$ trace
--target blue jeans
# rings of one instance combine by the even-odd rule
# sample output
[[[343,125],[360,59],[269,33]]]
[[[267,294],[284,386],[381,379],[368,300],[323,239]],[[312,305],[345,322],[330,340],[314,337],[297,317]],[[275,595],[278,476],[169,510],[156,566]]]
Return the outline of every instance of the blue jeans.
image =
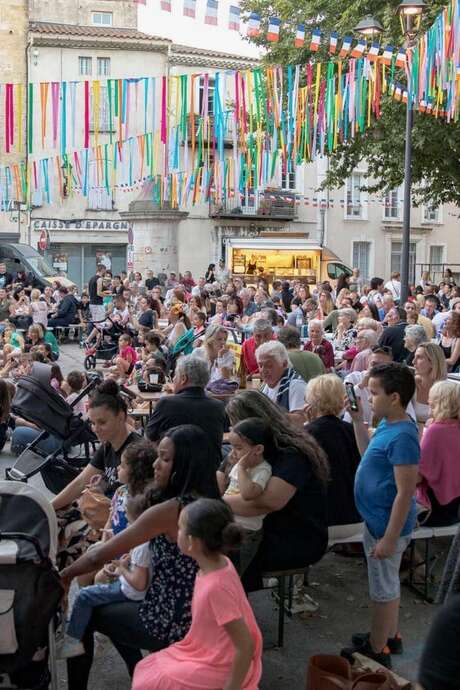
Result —
[[[120,580],[110,584],[98,584],[82,588],[79,593],[75,601],[67,628],[67,634],[71,637],[81,641],[92,616],[94,608],[100,606],[107,604],[125,602],[130,600],[122,593]]]
[[[11,440],[11,450],[14,455],[20,455],[27,445],[33,442],[41,432],[40,430],[29,428],[31,427],[19,427],[14,430]],[[51,435],[49,437],[40,442],[37,446],[39,449],[45,453],[50,454],[61,447],[62,443],[59,439]]]

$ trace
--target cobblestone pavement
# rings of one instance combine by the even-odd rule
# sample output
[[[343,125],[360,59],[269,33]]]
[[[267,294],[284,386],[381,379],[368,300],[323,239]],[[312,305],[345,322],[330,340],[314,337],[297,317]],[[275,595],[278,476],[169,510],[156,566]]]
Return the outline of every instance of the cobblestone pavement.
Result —
[[[343,645],[348,644],[352,632],[367,630],[370,612],[367,596],[367,581],[365,564],[362,558],[344,558],[329,552],[310,572],[310,585],[307,591],[319,605],[318,611],[311,615],[300,614],[286,620],[285,645],[282,650],[267,650],[264,654],[264,670],[260,690],[305,690],[305,673],[308,657],[315,653],[337,653]],[[395,670],[407,679],[415,679],[418,662],[429,625],[437,608],[423,602],[420,597],[403,587],[401,610],[401,627],[404,638],[405,651],[402,656],[393,658]],[[122,662],[114,649],[108,644],[100,656],[96,657],[91,677],[90,690],[129,690],[130,682]],[[255,611],[267,648],[274,642],[276,634],[277,610],[270,592],[266,591],[251,595],[250,599]],[[63,373],[82,366],[83,354],[77,345],[63,345],[60,361]],[[6,449],[0,456],[0,477],[13,460]],[[63,664],[58,664],[62,690],[66,688],[65,668]],[[441,540],[437,548],[445,555],[449,545],[449,540]],[[39,479],[34,478],[33,483],[43,490],[43,485]]]

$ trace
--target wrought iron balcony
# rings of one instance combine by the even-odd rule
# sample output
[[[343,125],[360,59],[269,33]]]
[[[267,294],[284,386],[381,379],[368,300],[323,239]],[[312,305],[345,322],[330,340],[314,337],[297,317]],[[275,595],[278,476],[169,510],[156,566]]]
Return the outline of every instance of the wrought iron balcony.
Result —
[[[296,194],[280,189],[268,189],[263,192],[250,192],[245,195],[239,194],[224,200],[219,204],[210,203],[210,217],[228,217],[232,218],[245,217],[249,217],[257,219],[268,219],[293,220],[297,217]]]

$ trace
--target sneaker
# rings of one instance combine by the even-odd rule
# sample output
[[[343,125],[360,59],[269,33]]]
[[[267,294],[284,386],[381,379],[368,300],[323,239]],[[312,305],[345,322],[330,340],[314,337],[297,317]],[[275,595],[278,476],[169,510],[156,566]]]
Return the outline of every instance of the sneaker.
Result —
[[[352,647],[346,647],[341,650],[340,655],[348,660],[352,665],[354,661],[353,654],[358,653],[371,659],[391,670],[392,666],[391,656],[389,648],[386,645],[381,652],[375,652],[372,648],[368,639],[361,645],[356,645]]]
[[[403,644],[401,635],[398,632],[394,638],[388,638],[387,642],[387,646],[389,649],[391,654],[398,655],[403,654]],[[352,635],[351,639],[353,646],[360,646],[369,641],[370,633],[356,633]]]
[[[65,634],[61,641],[56,645],[56,655],[58,659],[66,659],[76,657],[84,654],[85,650],[84,646],[82,642]]]

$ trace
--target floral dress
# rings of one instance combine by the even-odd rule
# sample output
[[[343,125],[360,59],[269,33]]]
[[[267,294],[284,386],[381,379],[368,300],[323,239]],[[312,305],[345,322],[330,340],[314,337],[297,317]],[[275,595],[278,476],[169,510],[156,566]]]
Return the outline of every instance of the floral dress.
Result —
[[[191,605],[196,574],[198,569],[196,562],[189,557],[182,554],[175,542],[171,542],[165,535],[160,535],[150,542],[152,581],[139,610],[139,618],[145,629],[152,638],[171,644],[182,639],[188,631],[191,623]]]
[[[350,327],[340,337],[337,331],[335,332],[333,342],[333,346],[335,351],[339,350],[342,351],[349,349],[354,343],[357,334],[356,330],[352,327]]]

